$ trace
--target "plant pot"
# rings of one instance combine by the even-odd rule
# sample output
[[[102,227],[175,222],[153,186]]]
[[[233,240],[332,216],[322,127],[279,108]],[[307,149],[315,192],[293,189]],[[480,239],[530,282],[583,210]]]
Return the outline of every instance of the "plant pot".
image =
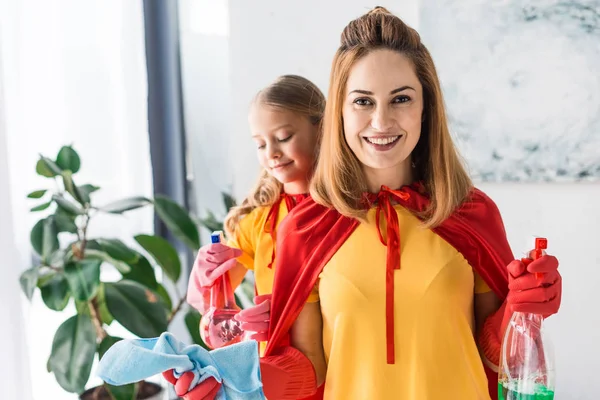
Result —
[[[136,400],[163,400],[165,392],[164,388],[157,384],[151,382],[141,381]],[[113,400],[102,385],[97,387],[91,388],[82,393],[79,400]]]

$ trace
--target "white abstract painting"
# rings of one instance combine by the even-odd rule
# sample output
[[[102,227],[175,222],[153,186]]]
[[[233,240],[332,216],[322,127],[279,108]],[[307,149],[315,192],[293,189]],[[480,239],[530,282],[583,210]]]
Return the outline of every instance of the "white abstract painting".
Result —
[[[432,55],[441,78],[452,131],[472,175],[476,181],[497,182],[517,181],[532,182],[600,181],[600,0],[587,1],[515,0],[421,0],[419,32]]]

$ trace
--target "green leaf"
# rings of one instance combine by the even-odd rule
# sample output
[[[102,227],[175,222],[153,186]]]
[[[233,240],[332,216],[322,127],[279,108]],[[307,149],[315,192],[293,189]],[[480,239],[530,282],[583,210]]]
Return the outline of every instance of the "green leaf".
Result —
[[[70,170],[73,174],[79,171],[81,163],[80,158],[76,151],[70,146],[63,146],[60,150],[58,154],[56,159],[56,163],[61,169],[66,170]]]
[[[68,211],[60,207],[57,207],[55,212],[55,216],[66,217],[70,219],[74,222],[75,222],[79,214],[75,214]]]
[[[126,263],[122,261],[114,259],[107,253],[101,250],[97,250],[86,248],[84,256],[84,259],[97,260],[102,261],[114,266],[121,274],[126,274],[131,272],[131,267]]]
[[[77,226],[74,221],[74,219],[66,214],[62,213],[56,213],[54,216],[54,220],[55,220],[58,232],[77,233]]]
[[[56,274],[51,280],[40,288],[41,292],[42,298],[47,307],[55,311],[62,311],[68,303],[70,297],[69,284],[63,275]]]
[[[144,197],[132,197],[110,203],[104,206],[99,208],[99,210],[109,213],[118,214],[128,211],[143,207],[151,203],[151,200]]]
[[[139,283],[143,285],[152,290],[157,290],[158,286],[159,286],[157,282],[154,269],[150,263],[145,257],[138,253],[139,258],[137,262],[133,264],[130,264],[131,269],[129,273],[124,273],[123,276],[124,279],[131,280]]]
[[[89,195],[94,192],[100,189],[100,187],[93,185],[89,184],[86,184],[79,186],[80,193],[81,193],[88,197],[89,199]]]
[[[103,250],[99,243],[94,239],[89,239],[87,242],[86,247],[86,251],[91,249],[94,250],[103,251]],[[79,243],[77,240],[75,243]]]
[[[81,301],[88,301],[96,295],[100,282],[100,268],[101,262],[98,260],[93,260],[85,259],[67,263],[64,271],[72,293],[74,298]]]
[[[179,205],[165,196],[157,195],[154,200],[155,209],[160,218],[172,233],[176,237],[194,250],[197,250],[200,246],[199,234],[196,226],[190,217],[187,211],[185,210]]]
[[[36,165],[36,172],[42,176],[51,178],[61,174],[62,170],[51,160],[43,156],[41,156]]]
[[[52,216],[39,220],[32,229],[30,235],[30,239],[33,249],[45,260],[53,252],[59,248],[56,225]]]
[[[128,281],[122,281],[114,283],[107,283],[105,287],[105,296],[108,309],[117,321],[127,329],[137,336],[144,338],[158,337],[162,333],[167,330],[167,315],[164,307],[157,294],[148,289],[136,282]]]
[[[245,277],[239,287],[240,289],[239,291],[241,295],[244,299],[245,300],[245,304],[251,304],[253,303],[253,299],[255,295],[255,290],[254,283],[249,281],[246,276]]]
[[[53,195],[52,199],[56,202],[58,207],[68,214],[73,215],[81,215],[85,212],[84,211],[76,205],[63,197],[58,195]]]
[[[85,196],[79,189],[74,182],[72,177],[72,173],[69,169],[62,172],[63,182],[65,189],[73,198],[83,206],[84,206],[90,202],[89,196]]]
[[[244,304],[243,302],[238,294],[234,292],[234,298],[235,302],[240,309],[242,309],[244,308]]]
[[[47,260],[50,255],[59,249],[58,233],[55,221],[53,216],[50,216],[44,220],[43,227],[43,232],[42,251],[41,255],[43,260]]]
[[[121,241],[117,239],[96,239],[96,241],[107,254],[114,259],[128,263],[136,263],[139,257],[139,253],[131,249],[127,246]]]
[[[107,307],[105,295],[105,287],[104,283],[101,283],[99,288],[97,297],[96,298],[96,302],[100,318],[102,322],[108,325],[111,325],[114,319],[112,315],[109,311]]]
[[[160,284],[157,284],[157,287],[156,292],[161,298],[166,308],[169,312],[172,310],[173,306],[172,301],[168,292],[164,286]]]
[[[49,201],[49,202],[41,204],[30,209],[30,211],[35,212],[44,210],[48,208],[52,203],[52,201]]]
[[[77,314],[90,316],[91,317],[90,307],[89,302],[86,301],[74,300],[75,305],[77,313]]]
[[[55,267],[60,268],[64,267],[65,262],[72,256],[72,251],[70,247],[67,247],[63,249],[59,249],[53,253],[51,255],[48,259],[48,264]]]
[[[56,379],[62,388],[71,393],[82,393],[89,378],[96,351],[96,336],[93,324],[89,316],[83,315],[76,315],[65,321],[58,329],[55,334],[52,346],[52,350],[48,364],[49,369],[54,373]]]
[[[27,195],[28,198],[34,199],[38,199],[44,196],[44,194],[48,191],[44,189],[45,190],[37,190],[32,192]]]
[[[181,271],[181,266],[178,253],[168,241],[161,237],[152,235],[136,235],[135,239],[153,258],[162,269],[167,276],[174,282],[178,281]]]
[[[116,343],[124,339],[121,338],[108,335],[102,341],[98,346],[99,359],[101,359],[109,348]]]
[[[139,387],[139,383],[136,383],[119,386],[114,386],[104,382],[104,385],[113,400],[136,400],[137,398]]]
[[[31,231],[30,236],[30,241],[33,248],[38,255],[42,255],[43,248],[44,223],[45,219],[41,219],[34,225]]]
[[[56,271],[48,269],[49,268],[40,267],[37,284],[37,287],[41,289],[44,286],[54,279],[58,274]]]
[[[217,220],[214,214],[209,210],[208,212],[207,210],[207,217],[200,220],[201,225],[202,225],[208,230],[211,232],[218,231],[223,231],[224,229],[223,224],[222,222]]]
[[[22,273],[19,280],[22,289],[27,298],[31,300],[38,281],[39,271],[39,267],[35,266],[27,270]]]
[[[194,343],[199,345],[208,350],[210,350],[206,344],[203,341],[200,335],[199,327],[201,316],[199,312],[194,309],[190,309],[186,314],[184,318],[186,326],[191,337]]]
[[[237,204],[236,200],[229,194],[224,192],[222,192],[222,196],[224,204],[227,213],[231,208],[232,208],[236,206]]]

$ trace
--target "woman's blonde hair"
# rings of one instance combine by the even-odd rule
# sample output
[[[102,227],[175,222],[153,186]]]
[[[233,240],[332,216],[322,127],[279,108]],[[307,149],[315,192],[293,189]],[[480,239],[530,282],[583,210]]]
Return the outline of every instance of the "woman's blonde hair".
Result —
[[[253,101],[253,105],[269,106],[276,109],[289,111],[305,117],[314,125],[320,127],[322,121],[325,105],[325,97],[319,88],[309,80],[303,77],[295,75],[284,75],[279,77],[268,86],[257,93]],[[224,228],[228,237],[232,237],[241,218],[249,213],[257,207],[270,206],[278,199],[282,191],[282,184],[263,168],[260,173],[258,181],[248,196],[240,205],[230,210],[224,222]],[[318,143],[315,151],[318,152]],[[315,152],[315,161],[317,156]]]
[[[431,201],[430,206],[422,216],[427,227],[435,227],[447,218],[465,199],[472,187],[472,183],[462,164],[461,160],[450,136],[440,83],[431,55],[421,41],[418,33],[383,7],[377,7],[368,13],[350,22],[345,28],[341,36],[341,44],[335,55],[332,65],[328,98],[323,121],[323,136],[320,155],[312,181],[311,194],[315,201],[338,210],[343,215],[364,220],[366,212],[363,202],[363,193],[367,191],[367,184],[360,162],[349,147],[344,136],[342,110],[348,77],[352,66],[360,59],[376,49],[388,49],[401,53],[411,60],[423,89],[424,105],[420,139],[412,153],[416,180],[422,180]]]

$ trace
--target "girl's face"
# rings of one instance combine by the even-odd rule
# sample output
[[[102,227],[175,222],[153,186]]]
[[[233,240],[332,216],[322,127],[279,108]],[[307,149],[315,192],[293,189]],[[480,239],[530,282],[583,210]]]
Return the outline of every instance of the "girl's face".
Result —
[[[405,56],[392,50],[376,50],[357,61],[350,71],[346,87],[346,96],[342,109],[345,140],[362,165],[368,181],[396,181],[395,175],[402,175],[404,171],[410,171],[411,154],[420,138],[423,108],[423,97],[422,88],[411,61]]]
[[[288,110],[279,109],[259,103],[252,106],[249,116],[249,123],[252,137],[256,144],[259,163],[275,178],[284,185],[284,192],[291,194],[304,193],[308,191],[309,182],[314,166],[319,130],[318,126],[313,125],[308,118]]]

